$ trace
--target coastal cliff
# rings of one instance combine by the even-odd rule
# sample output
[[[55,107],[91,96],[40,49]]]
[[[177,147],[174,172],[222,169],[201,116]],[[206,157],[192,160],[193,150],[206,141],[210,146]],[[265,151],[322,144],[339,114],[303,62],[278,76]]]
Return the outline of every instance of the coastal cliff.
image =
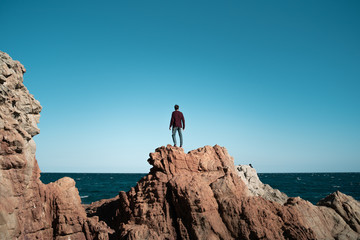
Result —
[[[33,137],[40,132],[37,126],[42,108],[39,102],[31,95],[23,84],[24,66],[17,61],[12,60],[6,53],[0,52],[0,135],[1,139],[0,162],[0,239],[83,239],[108,239],[108,229],[105,223],[99,223],[96,217],[88,218],[82,206],[78,191],[75,187],[75,181],[69,178],[63,178],[53,183],[46,185],[40,181],[40,171],[35,156],[36,147]]]
[[[257,174],[243,166],[236,169],[233,162],[233,158],[229,155],[226,149],[217,145],[213,147],[207,146],[185,153],[182,149],[169,146],[157,148],[148,160],[152,167],[149,174],[140,180],[137,185],[128,192],[120,192],[118,197],[93,203],[88,209],[88,215],[97,216],[108,224],[116,232],[109,238],[114,239],[356,239],[360,238],[359,229],[359,202],[344,194],[336,193],[323,200],[316,206],[298,197],[290,198],[263,184],[258,179],[255,181],[249,180]],[[256,186],[247,187],[253,182]],[[244,168],[247,173],[241,172]],[[242,179],[241,175],[248,176]]]
[[[298,197],[292,198],[265,184],[261,183],[254,169],[244,165],[235,167],[233,159],[224,147],[217,146],[206,146],[186,153],[181,149],[169,145],[157,148],[150,156],[148,160],[152,167],[148,175],[143,178],[129,192],[120,192],[118,196],[92,203],[85,212],[73,179],[67,177],[46,185],[39,180],[40,172],[35,156],[36,147],[33,137],[40,133],[37,124],[40,116],[41,106],[28,91],[23,84],[24,67],[17,61],[12,60],[6,53],[0,52],[0,135],[1,139],[0,162],[0,239],[131,239],[360,239],[360,203],[351,197],[339,192],[334,193],[321,200],[316,206]]]

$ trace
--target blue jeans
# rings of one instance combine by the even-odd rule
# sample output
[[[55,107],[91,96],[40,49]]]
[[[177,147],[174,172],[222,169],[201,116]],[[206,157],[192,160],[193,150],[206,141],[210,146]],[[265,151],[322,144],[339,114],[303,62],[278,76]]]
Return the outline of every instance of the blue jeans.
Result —
[[[172,136],[174,144],[175,145],[177,145],[176,136],[175,137],[176,132],[177,130],[179,135],[180,141],[180,146],[181,148],[183,144],[182,129],[183,128],[177,127],[173,127],[172,130]]]

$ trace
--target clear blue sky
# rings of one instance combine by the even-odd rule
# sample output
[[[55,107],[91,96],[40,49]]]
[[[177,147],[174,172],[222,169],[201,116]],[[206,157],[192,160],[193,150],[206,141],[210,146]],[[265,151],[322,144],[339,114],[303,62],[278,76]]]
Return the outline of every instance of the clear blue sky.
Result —
[[[185,152],[208,144],[225,146],[238,164],[252,163],[259,172],[289,172],[360,171],[360,1],[160,1],[156,0],[132,1],[32,1],[2,0],[0,4],[0,20],[1,26],[0,49],[26,66],[25,85],[43,107],[40,125],[41,134],[35,137],[37,145],[37,159],[43,172],[148,172],[150,166],[147,162],[148,154],[160,146],[173,143],[168,126],[174,104],[179,104],[186,120],[186,128],[184,134]]]

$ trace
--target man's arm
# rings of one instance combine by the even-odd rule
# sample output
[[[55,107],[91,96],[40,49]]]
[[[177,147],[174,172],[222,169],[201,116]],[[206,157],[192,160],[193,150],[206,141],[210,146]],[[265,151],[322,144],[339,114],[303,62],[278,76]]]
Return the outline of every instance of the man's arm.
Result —
[[[182,119],[181,119],[183,123],[183,130],[185,130],[185,120],[183,114],[182,115]]]
[[[174,119],[174,115],[173,112],[171,118],[170,123],[169,130],[171,130],[171,126],[173,125]]]

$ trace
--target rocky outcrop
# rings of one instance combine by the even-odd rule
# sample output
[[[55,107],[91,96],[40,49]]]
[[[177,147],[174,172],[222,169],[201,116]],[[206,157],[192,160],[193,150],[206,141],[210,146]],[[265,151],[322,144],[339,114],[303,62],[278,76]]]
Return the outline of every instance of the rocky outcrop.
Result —
[[[323,206],[328,207],[335,210],[336,213],[341,216],[346,223],[356,232],[360,233],[360,205],[359,201],[357,201],[352,197],[344,194],[338,191],[334,193],[329,195],[317,203],[318,206]]]
[[[288,197],[286,194],[281,192],[277,189],[273,189],[270,185],[266,184],[263,184],[260,180],[255,169],[252,167],[248,165],[237,165],[236,168],[238,175],[243,181],[246,185],[253,196],[260,196],[265,199],[283,204],[287,201]]]
[[[298,198],[288,198],[274,190],[263,186],[256,176],[256,172],[245,167],[239,172],[233,164],[233,160],[224,148],[217,145],[213,147],[207,146],[184,154],[183,149],[169,146],[157,148],[147,161],[153,166],[149,174],[139,181],[137,185],[128,192],[122,192],[115,198],[93,203],[88,210],[89,216],[97,216],[108,224],[116,232],[109,238],[116,239],[283,239],[358,239],[360,235],[355,223],[359,220],[358,215],[359,210],[357,201],[350,203],[352,210],[332,201],[326,206],[315,206],[309,202]],[[343,203],[348,201],[348,197],[342,193],[343,198],[338,200]],[[265,192],[270,189],[270,193]]]
[[[32,137],[40,133],[37,125],[40,115],[41,107],[38,101],[31,95],[23,84],[23,76],[25,69],[19,62],[11,59],[6,53],[0,52],[0,141],[1,146],[0,155],[0,239],[108,239],[108,229],[105,223],[98,222],[97,217],[88,218],[82,206],[81,201],[73,179],[67,178],[61,179],[54,183],[45,185],[39,180],[40,172],[35,156],[36,145]]]
[[[217,145],[213,147],[207,146],[185,153],[183,149],[170,146],[157,148],[148,160],[152,167],[148,175],[141,179],[134,188],[127,192],[121,192],[115,198],[102,200],[89,205],[86,213],[81,205],[81,201],[73,179],[63,178],[53,183],[46,185],[39,180],[40,172],[35,156],[36,147],[32,137],[39,133],[37,126],[41,106],[28,91],[23,84],[23,75],[25,68],[18,62],[11,59],[7,54],[0,52],[0,204],[0,239],[122,239],[351,239],[360,239],[359,228],[359,202],[344,194],[337,192],[320,201],[317,206],[299,198],[290,198],[261,183],[255,171],[245,166],[235,168],[232,157],[228,153],[226,149]]]

